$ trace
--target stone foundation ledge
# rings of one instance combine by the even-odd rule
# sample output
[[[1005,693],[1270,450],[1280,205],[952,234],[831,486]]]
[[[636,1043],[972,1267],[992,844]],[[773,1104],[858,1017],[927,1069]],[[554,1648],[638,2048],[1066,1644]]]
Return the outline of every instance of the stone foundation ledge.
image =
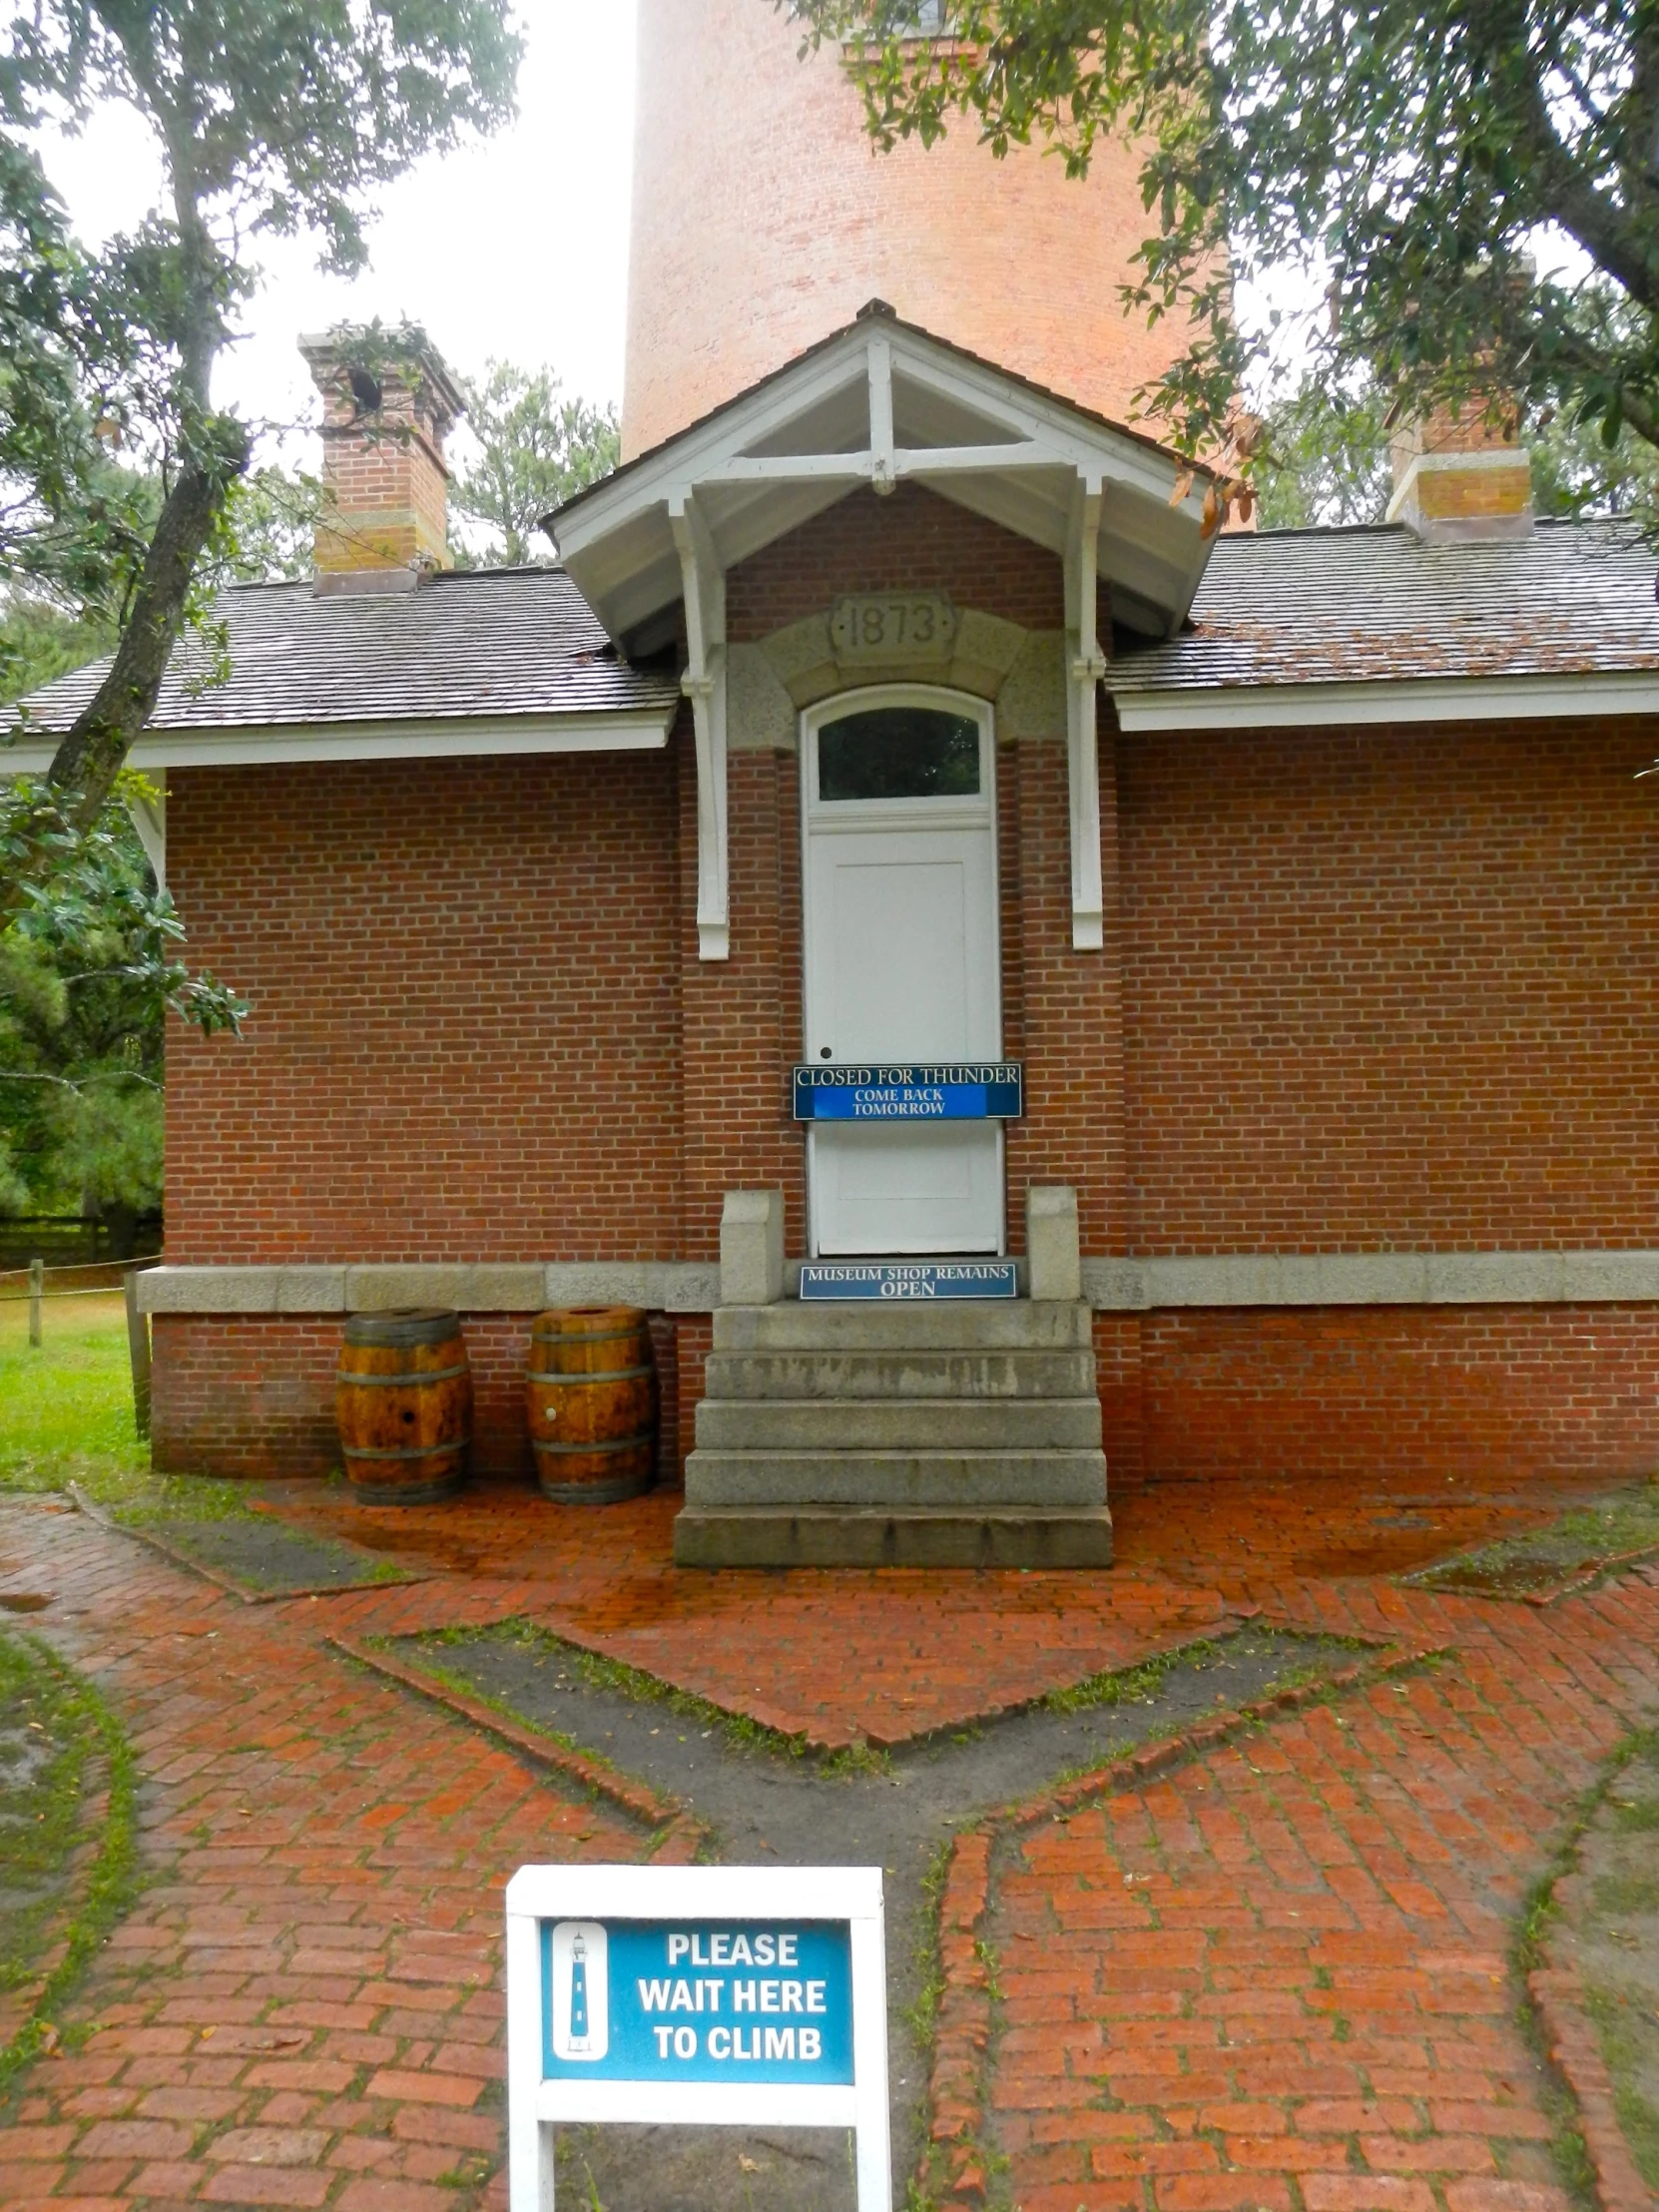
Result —
[[[152,1315],[328,1316],[416,1307],[451,1308],[462,1313],[537,1313],[552,1307],[625,1304],[654,1312],[706,1314],[719,1306],[719,1267],[713,1264],[647,1262],[594,1263],[221,1267],[161,1267],[139,1277],[141,1307]]]
[[[1572,1251],[1281,1256],[1237,1255],[1148,1260],[1099,1258],[1082,1260],[1083,1296],[1098,1313],[1133,1313],[1179,1309],[1659,1303],[1659,1251]],[[327,1316],[419,1306],[448,1307],[464,1313],[535,1313],[551,1307],[622,1304],[670,1314],[709,1314],[721,1306],[720,1267],[714,1263],[624,1261],[588,1263],[228,1267],[161,1267],[140,1275],[140,1304],[149,1314]]]
[[[1141,1260],[1083,1260],[1083,1295],[1098,1312],[1131,1312],[1189,1308],[1233,1308],[1639,1303],[1659,1302],[1659,1251],[1594,1251],[1351,1254],[1292,1256],[1225,1255]]]

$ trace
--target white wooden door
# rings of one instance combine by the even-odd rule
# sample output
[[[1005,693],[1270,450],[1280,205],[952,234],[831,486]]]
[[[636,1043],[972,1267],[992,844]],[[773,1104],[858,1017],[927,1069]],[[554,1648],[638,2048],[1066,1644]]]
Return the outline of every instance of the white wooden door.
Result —
[[[996,1060],[1002,1052],[992,743],[989,709],[978,702],[905,689],[839,700],[808,717],[804,753],[806,836],[806,1059],[823,1064]],[[813,1125],[808,1146],[814,1256],[999,1253],[1004,1247],[1002,1132],[996,1123]]]

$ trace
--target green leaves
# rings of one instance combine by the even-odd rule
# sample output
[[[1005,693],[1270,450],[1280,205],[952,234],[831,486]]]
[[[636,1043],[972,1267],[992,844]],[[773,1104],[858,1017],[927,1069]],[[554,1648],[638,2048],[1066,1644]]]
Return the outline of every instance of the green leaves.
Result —
[[[493,540],[489,560],[515,566],[550,557],[551,549],[536,527],[555,506],[615,468],[620,455],[620,430],[616,412],[563,396],[558,378],[545,368],[532,372],[491,360],[483,381],[467,389],[467,423],[479,450],[475,464],[460,471],[450,497],[455,510],[489,526]]]
[[[1333,319],[1307,318],[1305,359],[1313,380],[1334,392],[1367,375],[1412,413],[1497,388],[1534,418],[1569,405],[1590,410],[1616,444],[1624,426],[1652,444],[1659,435],[1659,0],[1175,0],[1132,19],[1119,0],[967,0],[949,11],[955,38],[907,42],[901,0],[782,0],[815,38],[841,38],[878,144],[967,123],[995,153],[1030,139],[1047,141],[1081,174],[1104,134],[1130,135],[1142,144],[1142,202],[1154,220],[1125,308],[1186,329],[1185,351],[1140,399],[1184,451],[1215,450],[1254,356],[1233,315],[1237,281],[1295,270],[1332,300]]]
[[[1268,417],[1258,473],[1262,528],[1328,527],[1382,522],[1392,487],[1388,394],[1374,382],[1334,391],[1313,380],[1278,403]],[[1530,459],[1534,505],[1540,515],[1559,518],[1588,514],[1631,516],[1659,538],[1659,451],[1637,440],[1626,425],[1609,447],[1594,408],[1564,408],[1523,428],[1521,437]]]
[[[169,1011],[208,1035],[239,1031],[248,1005],[210,973],[193,974],[183,954],[183,925],[168,892],[157,885],[127,813],[126,800],[160,797],[141,777],[126,777],[91,832],[51,831],[52,870],[29,884],[20,913],[0,941],[0,1202],[79,1210],[85,1200],[145,1208],[161,1202],[163,1033]],[[0,795],[0,853],[39,835],[40,787],[21,779]]]
[[[213,367],[258,279],[249,250],[262,234],[311,233],[327,268],[360,268],[375,191],[421,155],[501,124],[512,112],[521,45],[505,0],[36,0],[0,25],[0,580],[115,630],[116,668],[53,764],[60,820],[91,830],[133,739],[151,714],[168,660],[202,577],[237,568],[226,511],[253,456],[250,427],[213,402]],[[148,123],[166,173],[165,204],[95,254],[78,244],[30,146],[30,134],[68,123],[105,102],[121,102]],[[58,871],[62,854],[15,823],[1,846],[0,914],[17,909],[21,882]],[[269,481],[241,503],[241,529],[265,540],[264,565],[286,563],[276,487]]]

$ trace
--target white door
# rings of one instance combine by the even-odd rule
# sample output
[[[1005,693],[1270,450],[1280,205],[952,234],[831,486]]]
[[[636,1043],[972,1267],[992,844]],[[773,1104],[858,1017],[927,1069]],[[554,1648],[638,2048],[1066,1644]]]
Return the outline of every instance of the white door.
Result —
[[[984,703],[908,687],[848,696],[812,711],[805,722],[806,1060],[823,1064],[996,1061],[1002,1050],[991,715]],[[813,1255],[888,1256],[1002,1252],[1004,1228],[1002,1141],[1000,1123],[812,1124],[808,1141]]]

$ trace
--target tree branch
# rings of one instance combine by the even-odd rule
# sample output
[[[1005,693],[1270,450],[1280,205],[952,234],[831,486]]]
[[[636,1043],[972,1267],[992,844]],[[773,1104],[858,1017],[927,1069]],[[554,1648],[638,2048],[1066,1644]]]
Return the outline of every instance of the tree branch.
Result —
[[[133,743],[153,712],[172,652],[183,630],[191,579],[224,503],[229,479],[247,463],[248,440],[235,425],[237,450],[228,456],[229,468],[190,458],[179,470],[139,577],[130,617],[108,675],[59,747],[47,777],[55,812],[64,826],[81,831],[92,828]]]
[[[78,1097],[83,1096],[85,1087],[97,1081],[127,1081],[136,1082],[158,1093],[163,1092],[163,1085],[135,1070],[113,1070],[88,1076],[79,1084],[67,1078],[46,1072],[8,1070],[0,1069],[0,1082],[41,1083],[65,1089]]]

